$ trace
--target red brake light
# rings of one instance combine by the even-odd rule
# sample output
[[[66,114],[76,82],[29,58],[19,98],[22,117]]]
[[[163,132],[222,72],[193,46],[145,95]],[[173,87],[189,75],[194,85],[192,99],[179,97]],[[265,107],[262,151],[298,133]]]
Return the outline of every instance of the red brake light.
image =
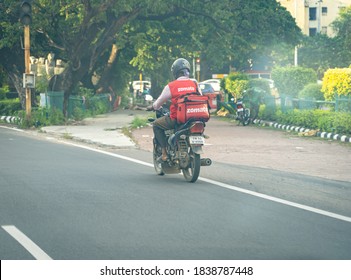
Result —
[[[202,122],[197,122],[193,124],[190,128],[190,132],[193,133],[203,133],[204,131],[204,123]]]

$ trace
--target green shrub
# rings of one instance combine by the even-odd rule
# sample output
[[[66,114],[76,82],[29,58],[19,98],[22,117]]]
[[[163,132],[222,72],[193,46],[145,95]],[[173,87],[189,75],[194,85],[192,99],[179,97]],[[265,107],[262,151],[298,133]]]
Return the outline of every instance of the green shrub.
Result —
[[[8,99],[0,100],[0,115],[4,115],[8,116],[13,114],[18,111],[21,110],[21,104],[19,98],[15,98],[17,99]]]
[[[349,68],[338,68],[334,69],[330,69],[325,72],[323,80],[322,92],[324,93],[325,100],[332,101],[330,100],[335,100],[335,95],[342,96],[350,96],[351,88],[351,69]]]
[[[232,95],[235,99],[240,98],[243,96],[244,91],[248,89],[249,85],[249,78],[246,74],[238,72],[234,72],[236,73],[232,73],[225,78],[225,90]]]
[[[65,124],[65,119],[62,111],[56,108],[52,108],[48,109],[46,108],[41,107],[37,108],[33,108],[32,112],[31,113],[31,118],[27,119],[25,111],[20,111],[17,113],[18,117],[22,120],[20,124],[22,128],[27,128],[35,126],[35,127],[39,127],[53,125],[60,125]]]
[[[271,91],[269,83],[267,79],[260,79],[254,78],[256,79],[250,79],[249,82],[249,88],[256,88],[260,90],[266,94],[264,95],[270,95]]]
[[[298,126],[311,129],[318,129],[325,132],[332,133],[351,135],[351,114],[342,112],[335,112],[323,110],[299,110],[295,109],[289,111],[286,113],[277,113],[276,121],[282,124]]]
[[[298,94],[298,98],[311,99],[319,100],[320,101],[324,100],[324,95],[321,90],[323,86],[316,83],[309,83],[311,84],[307,84]]]
[[[313,69],[300,67],[280,67],[272,69],[272,78],[278,91],[280,95],[286,95],[293,98],[297,96],[299,92],[303,89],[306,84],[312,83],[317,81],[317,74]]]
[[[133,120],[132,119],[131,128],[138,128],[146,126],[146,125],[148,122],[147,118],[142,118],[138,116],[136,116]]]
[[[78,107],[74,107],[72,114],[73,119],[77,121],[83,120],[86,116],[86,114],[84,110],[82,108]]]
[[[0,100],[2,100],[6,99],[6,92],[10,91],[9,90],[9,87],[7,86],[3,87],[1,87],[0,90]]]
[[[258,118],[261,119],[269,121],[276,121],[278,112],[277,112],[275,107],[267,106],[265,104],[261,104],[259,109]]]

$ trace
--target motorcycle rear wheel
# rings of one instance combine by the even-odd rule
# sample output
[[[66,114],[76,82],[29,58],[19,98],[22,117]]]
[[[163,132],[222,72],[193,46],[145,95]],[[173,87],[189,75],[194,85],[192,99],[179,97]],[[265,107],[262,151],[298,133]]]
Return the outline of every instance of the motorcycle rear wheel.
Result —
[[[157,175],[161,175],[161,176],[165,174],[162,168],[162,164],[161,162],[157,160],[162,154],[161,148],[155,143],[154,142],[153,149],[153,160],[154,168],[156,172]]]
[[[200,172],[201,162],[200,155],[198,154],[196,154],[192,151],[191,150],[189,154],[190,160],[190,162],[188,168],[184,169],[182,169],[182,172],[187,182],[192,182],[190,183],[196,182],[197,178],[198,179]]]
[[[242,115],[241,121],[243,125],[244,126],[249,125],[250,121],[250,113],[249,109],[245,109],[245,111]]]

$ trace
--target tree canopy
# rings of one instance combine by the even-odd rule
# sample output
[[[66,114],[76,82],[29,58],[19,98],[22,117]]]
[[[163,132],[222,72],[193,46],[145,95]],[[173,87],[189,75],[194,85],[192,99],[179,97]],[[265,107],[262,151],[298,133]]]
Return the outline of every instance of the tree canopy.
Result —
[[[301,33],[291,15],[275,0],[262,1],[258,0],[197,0],[193,1],[173,0],[41,0],[32,1],[31,53],[36,56],[45,56],[50,52],[54,52],[56,56],[67,62],[65,70],[54,85],[65,91],[65,105],[70,94],[74,92],[78,84],[98,90],[106,90],[111,87],[117,91],[125,87],[127,81],[141,70],[154,81],[153,86],[158,88],[170,79],[169,72],[170,65],[175,58],[182,57],[189,59],[201,57],[203,78],[214,72],[229,71],[229,66],[241,70],[249,68],[249,60],[269,55],[276,44],[284,43],[292,46],[298,43],[301,37]],[[21,47],[22,26],[18,21],[20,1],[4,0],[0,3],[0,60],[3,67],[19,91],[24,67],[23,51]],[[91,78],[96,75],[100,77],[99,82],[93,86]]]

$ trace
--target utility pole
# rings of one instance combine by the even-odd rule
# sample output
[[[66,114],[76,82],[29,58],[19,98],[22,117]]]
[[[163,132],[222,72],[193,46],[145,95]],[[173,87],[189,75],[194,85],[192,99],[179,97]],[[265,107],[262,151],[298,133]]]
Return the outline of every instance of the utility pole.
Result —
[[[27,121],[31,116],[31,88],[34,87],[35,82],[34,81],[34,76],[30,76],[30,26],[32,18],[31,13],[31,1],[22,1],[20,8],[20,20],[24,27],[24,50],[25,68],[25,72],[23,76],[23,87],[25,88],[26,104],[26,115]]]
[[[25,25],[24,28],[24,43],[25,63],[25,76],[26,78],[27,74],[30,74],[30,30],[29,25]],[[26,79],[25,78],[24,83],[26,99],[26,113],[27,119],[29,119],[31,115],[31,88],[28,87],[25,83],[26,83]]]
[[[298,65],[298,46],[295,46],[294,53],[294,66],[297,67]],[[295,17],[297,23],[298,21],[297,15],[298,7],[298,0],[295,0]]]

